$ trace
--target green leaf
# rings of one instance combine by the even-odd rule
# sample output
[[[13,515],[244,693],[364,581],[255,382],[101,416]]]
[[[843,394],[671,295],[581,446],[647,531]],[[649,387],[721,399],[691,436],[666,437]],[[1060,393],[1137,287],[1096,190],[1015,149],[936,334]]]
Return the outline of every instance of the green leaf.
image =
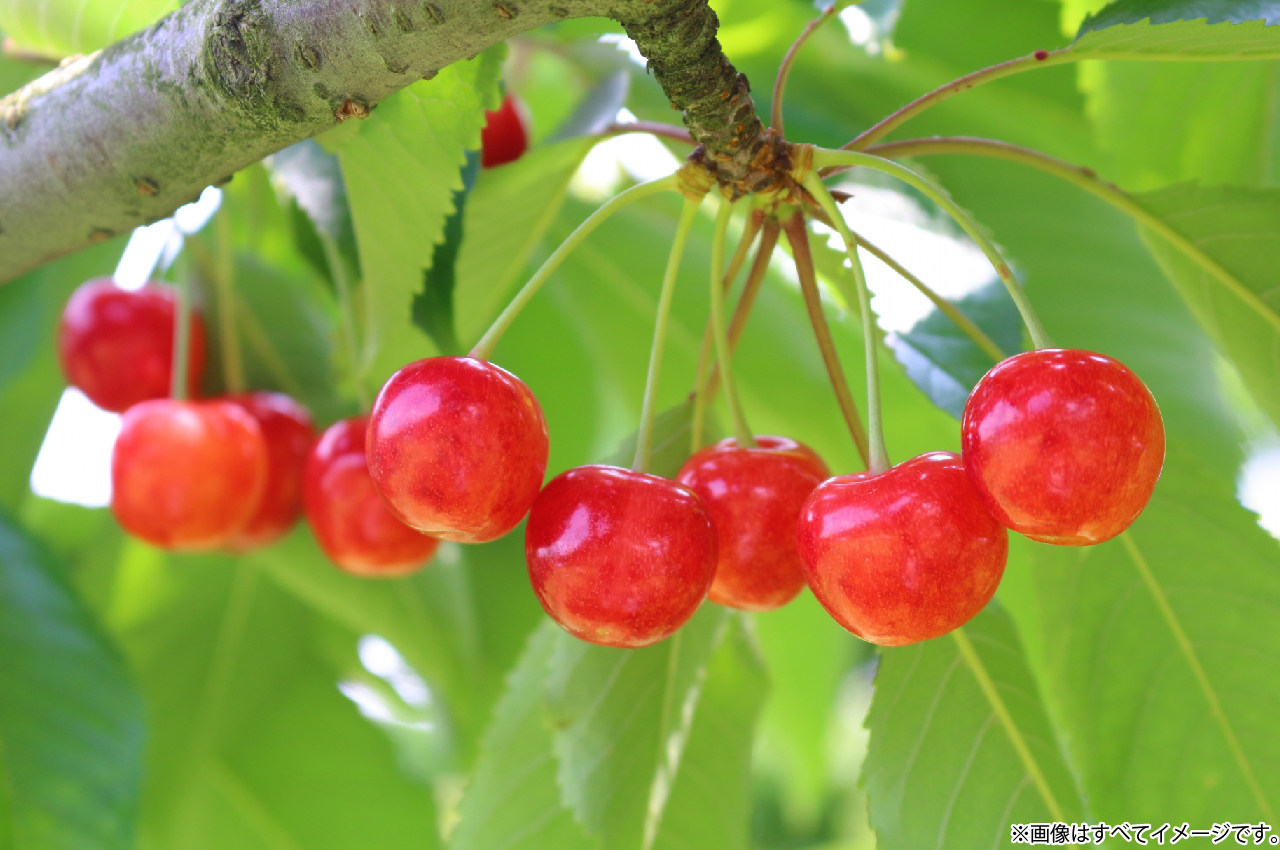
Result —
[[[935,308],[906,333],[889,335],[888,345],[908,376],[937,406],[959,419],[972,388],[996,362],[940,311]],[[1003,285],[996,279],[956,301],[955,306],[976,324],[1008,355],[1022,350],[1022,324],[1015,305]]]
[[[605,847],[623,849],[652,847],[702,693],[708,662],[727,625],[727,611],[716,606],[705,606],[671,638],[639,650],[607,649],[564,636],[553,651],[547,691],[554,728],[554,749],[559,760],[559,780],[564,800],[590,834],[601,837]]]
[[[984,848],[1007,845],[1011,823],[1078,822],[1085,813],[1011,620],[996,603],[953,634],[907,647],[882,650],[868,725],[872,736],[862,778],[868,793],[871,819],[881,849],[933,847]]]
[[[473,188],[480,169],[480,154],[471,150],[462,169],[464,187],[454,192],[454,209],[445,222],[442,242],[436,245],[430,268],[425,272],[422,290],[415,296],[412,309],[414,323],[430,336],[443,354],[462,354],[454,326],[454,311],[453,307],[457,260],[464,234],[464,216],[467,197]]]
[[[1225,13],[1212,14],[1206,19],[1204,12],[1186,12],[1198,15],[1199,20],[1182,20],[1178,11],[1167,16],[1150,14],[1150,2],[1137,1],[1114,4],[1085,22],[1070,49],[1076,59],[1198,59],[1213,60],[1272,59],[1280,57],[1280,15],[1237,23]]]
[[[142,773],[144,726],[143,707],[125,665],[82,603],[63,583],[51,556],[4,516],[0,515],[0,692],[0,846],[17,850],[69,850],[88,847],[121,850],[134,847]]]
[[[498,703],[481,746],[481,754],[460,807],[460,821],[450,841],[449,850],[488,850],[499,847],[509,850],[599,850],[601,843],[587,836],[561,799],[552,731],[546,713],[542,686],[551,669],[550,664],[564,633],[550,620],[545,620],[533,634],[519,662],[507,677],[505,692]]]
[[[461,343],[469,346],[481,336],[490,322],[501,312],[550,226],[555,222],[566,196],[570,180],[595,140],[578,139],[530,150],[517,161],[496,169],[482,171],[469,198],[464,218],[464,237],[457,260],[455,294],[455,324]]]
[[[264,160],[278,191],[293,198],[312,223],[318,235],[329,239],[347,264],[349,272],[353,274],[359,269],[359,260],[348,198],[340,164],[336,155],[329,153],[314,139],[308,139],[285,148]]]
[[[1280,262],[1280,190],[1238,187],[1207,187],[1184,185],[1136,196],[1135,200],[1173,233],[1166,234],[1143,228],[1143,240],[1211,338],[1236,366],[1256,403],[1280,425],[1280,287],[1276,287],[1276,269]]]
[[[425,338],[411,322],[413,296],[421,289],[423,271],[429,267],[446,219],[454,209],[453,192],[463,186],[459,170],[465,159],[465,150],[478,148],[484,108],[496,105],[500,47],[488,50],[473,60],[447,66],[434,79],[414,83],[381,103],[359,126],[358,132],[337,144],[359,247],[364,316],[364,332],[361,371],[378,384],[407,361],[430,353]]]
[[[104,47],[152,23],[179,6],[178,0],[121,0],[109,3],[90,0],[0,0],[0,27],[21,49],[56,59],[75,54],[87,54]]]
[[[1280,630],[1273,613],[1280,604],[1280,547],[1235,500],[1232,467],[1209,468],[1185,446],[1172,444],[1161,479],[1145,512],[1123,537],[1095,547],[1076,549],[1024,544],[1035,568],[1026,576],[1034,594],[1036,617],[1023,625],[1035,629],[1046,691],[1060,712],[1061,727],[1096,818],[1147,822],[1272,821],[1280,804],[1280,750],[1265,708],[1280,699],[1280,682],[1255,673],[1280,661]]]

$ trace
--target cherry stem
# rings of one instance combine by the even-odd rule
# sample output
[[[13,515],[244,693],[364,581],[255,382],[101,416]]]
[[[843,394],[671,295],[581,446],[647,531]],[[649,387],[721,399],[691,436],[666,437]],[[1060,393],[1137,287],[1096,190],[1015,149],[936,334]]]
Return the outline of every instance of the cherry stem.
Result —
[[[1162,237],[1275,327],[1280,330],[1280,312],[1268,305],[1189,239],[1158,216],[1145,209],[1122,190],[1100,179],[1092,169],[1070,163],[1032,149],[996,140],[968,137],[936,137],[895,142],[879,145],[872,149],[878,155],[889,157],[937,154],[963,154],[996,158],[1028,165],[1065,180],[1092,194],[1132,218],[1144,228]]]
[[[677,274],[686,244],[703,197],[694,197],[686,195],[669,255],[659,299],[641,412],[640,424],[637,434],[636,449],[632,469],[639,472],[647,472],[650,464],[654,411],[664,345]]]
[[[787,82],[791,68],[801,47],[814,32],[834,16],[837,10],[848,3],[834,2],[817,17],[809,21],[790,47],[779,67],[774,86],[771,105],[770,126],[780,138],[784,136],[782,105]]]
[[[224,212],[215,216],[214,226],[215,230],[216,248],[213,266],[213,281],[217,293],[220,343],[221,356],[225,381],[229,390],[236,393],[244,391],[246,384],[243,362],[237,330],[238,300],[233,286],[235,264],[230,221]]]
[[[831,220],[844,242],[854,279],[857,301],[861,315],[864,340],[864,356],[868,399],[869,471],[875,474],[885,472],[891,467],[884,439],[878,369],[878,342],[879,332],[870,305],[870,299],[864,270],[857,252],[857,244],[828,190],[816,172],[810,171],[804,178],[803,185],[818,202]]]
[[[713,339],[712,319],[708,319],[699,353],[695,375],[694,408],[690,431],[691,437],[691,452],[697,452],[702,446],[706,405],[713,396],[713,382],[707,380],[706,375]],[[764,211],[757,209],[752,212],[728,268],[724,273],[721,285],[724,292],[728,292],[761,228]],[[713,379],[718,380],[718,371],[712,370]],[[734,348],[731,341],[730,352]],[[738,314],[735,310],[735,320]]]
[[[920,97],[891,114],[843,146],[844,150],[861,151],[913,117],[957,94],[987,82],[1035,68],[1051,66],[1079,60],[1068,47],[1053,51],[1039,51],[975,71],[950,82]]]
[[[692,146],[696,144],[686,127],[657,122],[640,120],[631,122],[616,122],[610,125],[600,132],[599,136],[614,136],[637,132],[646,133],[662,138]]]
[[[612,214],[627,204],[656,193],[677,188],[677,174],[632,186],[605,202],[590,215],[562,242],[518,292],[471,350],[468,356],[485,361],[489,358],[501,337],[550,276],[554,273],[571,251]]]
[[[334,238],[323,233],[318,233],[338,298],[340,327],[348,365],[349,375],[361,411],[370,411],[371,399],[366,386],[365,375],[357,329],[352,287],[346,262]]]
[[[865,465],[870,469],[871,461],[867,435],[863,427],[841,366],[831,333],[824,314],[815,274],[808,233],[803,216],[797,212],[789,217],[782,227],[789,241],[806,308],[823,361],[842,413],[854,443]]]
[[[899,263],[892,256],[869,241],[855,231],[850,230],[858,246],[870,253],[911,284],[928,299],[987,355],[997,363],[1008,356],[989,336],[961,311]],[[825,212],[819,210],[812,213],[813,217],[835,230],[836,226]]]
[[[189,382],[189,368],[190,328],[192,319],[191,296],[191,280],[193,272],[190,262],[183,260],[176,276],[177,307],[173,346],[170,397],[175,400],[182,401],[187,399]]]
[[[737,442],[739,448],[755,448],[756,444],[742,409],[731,367],[732,353],[729,348],[724,317],[724,289],[721,284],[725,240],[733,204],[727,199],[722,198],[716,221],[711,255],[710,294],[710,316],[719,370],[723,377],[723,383]]]
[[[997,248],[968,215],[939,187],[902,165],[878,156],[856,151],[833,151],[818,148],[814,150],[813,163],[815,168],[830,166],[866,166],[889,174],[916,188],[945,210],[975,242],[987,257],[1004,284],[1020,313],[1036,348],[1050,348],[1051,343],[1026,294]]]

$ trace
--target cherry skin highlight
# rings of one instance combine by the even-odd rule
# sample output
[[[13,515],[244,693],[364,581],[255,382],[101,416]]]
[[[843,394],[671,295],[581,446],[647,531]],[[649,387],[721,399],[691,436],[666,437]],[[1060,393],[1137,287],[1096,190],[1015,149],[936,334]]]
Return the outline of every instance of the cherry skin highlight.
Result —
[[[486,124],[481,132],[481,144],[482,150],[481,165],[485,168],[490,168],[516,160],[525,152],[528,146],[528,135],[525,121],[522,114],[522,106],[514,96],[507,94],[498,110],[485,112]]]
[[[365,416],[341,421],[329,427],[314,445],[306,463],[304,479],[304,504],[307,517],[317,541],[330,560],[346,572],[363,577],[397,577],[407,575],[422,568],[438,546],[439,540],[411,529],[393,515],[375,488],[367,468],[364,448],[367,423]]]
[[[677,476],[677,481],[695,491],[706,502],[717,535],[718,563],[708,598],[719,604],[747,611],[772,610],[790,601],[805,584],[804,569],[796,547],[795,528],[804,499],[830,474],[824,462],[809,448],[786,437],[756,436],[757,448],[740,448],[734,438],[726,439],[689,457]]]
[[[257,509],[245,526],[228,541],[229,548],[242,551],[265,546],[281,536],[294,524],[302,510],[302,481],[305,464],[315,438],[311,416],[305,407],[286,395],[272,392],[250,392],[227,396],[225,400],[241,407],[257,421],[265,440],[268,458],[268,472],[266,485]]]
[[[715,571],[716,539],[710,516],[700,497],[680,484],[661,477],[611,466],[589,465],[571,469],[550,481],[534,502],[526,529],[526,559],[533,589],[546,612],[568,632],[585,641],[618,648],[644,647],[670,636],[693,615],[708,592]]]
[[[224,544],[247,524],[259,504],[268,476],[268,451],[259,425],[242,407],[223,401],[194,402],[159,399],[139,403],[124,412],[121,429],[112,452],[112,512],[126,532],[167,549],[210,549]]]
[[[543,483],[549,448],[547,428],[540,406],[530,390],[518,378],[494,364],[467,357],[435,357],[408,364],[393,375],[379,393],[369,419],[368,462],[373,481],[391,509],[405,523],[425,533],[448,540],[471,543],[490,541],[510,531],[524,517]]]
[[[100,408],[119,413],[142,401],[167,397],[170,393],[176,312],[175,295],[166,288],[151,284],[133,292],[119,288],[108,278],[98,278],[81,285],[69,299],[62,314],[58,331],[58,351],[65,377]],[[188,395],[195,397],[203,369],[205,352],[204,325],[198,314],[192,312],[188,367]]]
[[[962,420],[962,448],[966,466],[989,511],[1004,525],[1037,541],[1062,545],[1090,545],[1115,537],[1137,518],[1150,498],[1162,468],[1165,446],[1163,421],[1154,398],[1139,378],[1119,361],[1094,352],[1066,349],[1044,349],[1018,354],[998,364],[982,378],[967,401]]]
[[[881,474],[862,473],[831,478],[817,487],[804,503],[797,526],[797,542],[810,587],[821,604],[845,629],[872,643],[895,647],[938,637],[964,624],[981,610],[993,596],[1004,571],[1008,550],[1007,532],[987,511],[957,454],[936,451],[906,461]]]

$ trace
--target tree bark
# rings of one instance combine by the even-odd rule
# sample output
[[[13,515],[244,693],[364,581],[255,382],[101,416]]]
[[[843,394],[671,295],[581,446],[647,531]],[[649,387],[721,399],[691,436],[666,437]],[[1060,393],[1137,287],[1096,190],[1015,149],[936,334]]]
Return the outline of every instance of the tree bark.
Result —
[[[521,32],[568,17],[606,16],[621,22],[650,61],[650,68],[694,135],[715,158],[722,177],[732,180],[743,177],[763,131],[744,81],[724,55],[715,37],[718,21],[703,0],[194,0],[154,25],[88,57],[79,57],[0,101],[0,283],[55,257],[165,216],[249,164],[346,119],[364,117],[373,106],[402,87]]]

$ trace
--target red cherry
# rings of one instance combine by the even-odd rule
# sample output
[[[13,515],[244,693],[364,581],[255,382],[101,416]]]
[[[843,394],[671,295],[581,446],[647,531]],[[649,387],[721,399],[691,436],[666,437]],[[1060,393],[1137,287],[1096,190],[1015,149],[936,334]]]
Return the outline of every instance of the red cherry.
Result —
[[[249,392],[226,397],[226,401],[240,406],[256,420],[265,439],[268,457],[268,473],[266,486],[256,511],[245,526],[227,544],[234,550],[246,550],[265,546],[285,533],[296,521],[302,509],[302,481],[305,464],[315,437],[311,417],[306,408],[287,395],[269,392]]]
[[[1115,537],[1137,518],[1150,498],[1161,471],[1165,446],[1163,422],[1155,400],[1140,379],[1124,365],[1104,355],[1082,350],[1044,349],[1018,354],[998,364],[981,379],[966,403],[962,421],[962,448],[966,466],[989,511],[1006,526],[1037,541],[1063,545],[1090,545]]]
[[[862,473],[831,478],[819,485],[805,501],[797,527],[797,542],[811,589],[822,605],[844,628],[867,641],[888,646],[904,645],[938,637],[964,624],[981,610],[992,597],[1002,577],[1007,556],[1007,531],[988,514],[958,455],[936,451],[906,461],[881,474]]]
[[[710,587],[716,563],[716,540],[709,513],[699,495],[669,479],[610,466],[591,465],[570,469],[550,482],[533,503],[526,531],[526,559],[533,588],[547,614],[575,637],[601,645],[624,648],[644,647],[670,636],[693,615]]]
[[[453,541],[473,543],[495,539],[511,530],[524,517],[542,485],[550,444],[541,408],[530,390],[515,376],[491,363],[466,357],[436,357],[410,363],[394,374],[379,392],[369,420],[369,470],[380,493],[400,520],[425,533]]]
[[[830,475],[825,463],[809,448],[786,437],[756,436],[757,448],[739,448],[735,438],[728,438],[691,456],[680,470],[676,480],[696,492],[706,503],[715,527],[719,557],[709,597],[713,602],[742,610],[761,611],[777,608],[791,600],[805,584],[804,569],[797,551],[794,530],[802,504],[815,487]]]
[[[481,163],[483,168],[490,168],[516,160],[524,153],[528,146],[528,136],[522,112],[522,106],[514,96],[508,94],[497,110],[485,112],[486,124],[481,132],[482,159]]]
[[[393,515],[375,488],[367,470],[364,444],[367,421],[364,416],[340,421],[329,427],[314,445],[306,463],[304,481],[304,501],[306,513],[316,539],[330,560],[346,572],[365,577],[398,577],[417,571],[436,550],[439,540],[411,529]]]
[[[168,397],[170,390],[176,306],[172,291],[153,284],[132,292],[118,287],[108,278],[99,278],[83,283],[65,304],[58,332],[58,349],[63,371],[69,383],[78,388],[100,408],[120,413],[142,401]],[[203,320],[193,311],[188,362],[189,395],[195,396],[202,372],[205,353]]]
[[[268,465],[267,447],[257,422],[239,406],[222,401],[195,402],[162,399],[143,402],[126,410],[112,456],[112,510],[124,530],[158,546],[174,549],[205,549],[221,546],[245,525],[256,509],[266,484]]]

